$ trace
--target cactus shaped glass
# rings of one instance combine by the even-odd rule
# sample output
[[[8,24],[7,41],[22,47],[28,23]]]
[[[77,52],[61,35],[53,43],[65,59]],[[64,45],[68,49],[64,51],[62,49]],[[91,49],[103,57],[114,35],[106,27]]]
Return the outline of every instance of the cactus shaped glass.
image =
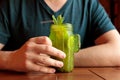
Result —
[[[62,68],[57,68],[57,71],[62,72],[71,72],[73,70],[74,66],[74,53],[78,51],[80,47],[80,38],[79,34],[73,34],[73,28],[72,24],[68,23],[64,23],[63,25],[63,18],[60,14],[57,18],[57,20],[53,15],[54,24],[51,25],[50,34],[49,36],[52,42],[53,46],[57,48],[58,49],[62,50],[64,53],[65,51],[66,57],[67,58],[63,59],[55,58],[54,56],[54,58],[58,60],[63,61],[64,65]]]

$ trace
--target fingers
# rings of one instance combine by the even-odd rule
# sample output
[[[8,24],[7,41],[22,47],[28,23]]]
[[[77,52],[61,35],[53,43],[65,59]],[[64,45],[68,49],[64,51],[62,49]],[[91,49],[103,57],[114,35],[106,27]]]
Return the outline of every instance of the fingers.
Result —
[[[28,63],[25,65],[28,65],[28,69],[27,67],[28,71],[38,71],[46,73],[54,73],[56,71],[52,71],[54,72],[51,71],[55,69],[51,68],[51,66],[54,67],[59,67],[59,68],[63,67],[64,63],[63,65],[63,62],[53,59],[48,55],[41,53],[42,54],[37,54],[30,52],[32,53],[27,53],[27,58],[26,56],[27,60],[28,58],[29,64]],[[31,67],[31,65],[34,66],[36,67]],[[42,68],[42,69],[41,70],[41,68]],[[44,71],[44,69],[45,69],[45,70]],[[47,71],[48,71],[49,72],[47,72]]]
[[[51,45],[52,47],[52,42],[51,41],[48,37],[44,36],[40,37],[38,37],[32,38],[30,40],[31,42],[35,42],[37,44],[44,44]]]
[[[54,57],[62,58],[62,59],[66,57],[65,53],[64,52],[53,47],[48,45],[44,45],[43,44],[39,45],[34,45],[33,48],[34,46],[34,51],[39,54],[39,53],[43,53],[47,54],[51,56],[56,56]]]
[[[38,54],[33,54],[31,55],[32,56],[32,59],[31,60],[32,60],[32,62],[36,63],[36,64],[40,64],[41,65],[41,64],[44,64],[45,66],[54,66],[54,67],[60,67],[60,68],[63,67],[63,62],[53,59],[50,57],[45,55],[38,55]],[[40,64],[40,63],[42,63]]]
[[[65,53],[62,51],[55,48],[50,45],[52,45],[51,40],[47,37],[35,37],[37,38],[33,38],[29,40],[26,44],[26,49],[29,51],[33,51],[35,53],[39,53],[37,54],[42,53],[52,56],[54,56],[59,58],[63,58],[62,59],[66,57]],[[48,44],[49,44],[49,45],[48,46]]]
[[[26,63],[29,65],[25,66],[30,70],[28,71],[33,71],[46,73],[55,73],[56,70],[53,68],[45,66],[38,65],[31,62]]]

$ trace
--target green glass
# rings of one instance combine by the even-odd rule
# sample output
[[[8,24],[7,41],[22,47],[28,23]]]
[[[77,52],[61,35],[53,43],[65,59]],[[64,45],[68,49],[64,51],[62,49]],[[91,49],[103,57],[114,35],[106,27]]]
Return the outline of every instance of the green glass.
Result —
[[[57,48],[58,49],[62,50],[64,53],[65,51],[66,57],[65,59],[61,59],[55,58],[61,61],[63,61],[64,65],[62,68],[57,68],[58,71],[63,72],[71,72],[73,70],[74,66],[74,56],[75,48],[74,50],[75,46],[74,48],[75,44],[74,46],[75,41],[74,43],[75,39],[74,41],[75,35],[73,33],[72,25],[67,23],[68,24],[56,25],[51,25],[51,29],[50,38],[52,41],[53,46]],[[79,37],[77,34],[78,38],[79,38]],[[78,45],[79,47],[79,44]]]
[[[57,71],[62,72],[71,72],[73,70],[74,66],[74,53],[78,51],[80,47],[80,36],[77,34],[73,34],[73,28],[72,24],[68,23],[64,23],[66,24],[53,24],[51,25],[50,34],[49,36],[52,42],[53,46],[57,48],[58,49],[62,50],[64,53],[65,51],[66,57],[65,59],[61,59],[54,57],[54,58],[63,62],[64,64],[65,65],[61,68],[57,68]]]

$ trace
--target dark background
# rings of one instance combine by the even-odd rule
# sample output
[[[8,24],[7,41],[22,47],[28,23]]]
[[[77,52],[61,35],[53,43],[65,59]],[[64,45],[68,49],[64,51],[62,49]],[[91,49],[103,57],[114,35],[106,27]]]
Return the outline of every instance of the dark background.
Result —
[[[120,32],[120,0],[99,0],[109,15],[114,25],[115,25],[119,32]]]

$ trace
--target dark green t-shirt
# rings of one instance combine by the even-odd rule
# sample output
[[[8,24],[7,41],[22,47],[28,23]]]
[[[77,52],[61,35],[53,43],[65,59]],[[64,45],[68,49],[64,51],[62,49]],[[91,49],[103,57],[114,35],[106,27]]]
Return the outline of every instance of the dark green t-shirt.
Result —
[[[14,50],[20,48],[29,38],[39,36],[49,36],[50,32],[50,26],[52,23],[52,15],[53,15],[57,16],[61,14],[64,18],[65,19],[64,22],[71,23],[73,24],[74,33],[80,34],[81,36],[81,44],[82,48],[88,47],[94,45],[94,40],[100,36],[101,35],[110,30],[115,29],[108,16],[103,8],[99,3],[98,0],[67,0],[66,4],[58,11],[56,12],[52,11],[44,1],[45,0],[1,0],[0,7],[0,43],[5,44],[5,46],[3,50]]]

